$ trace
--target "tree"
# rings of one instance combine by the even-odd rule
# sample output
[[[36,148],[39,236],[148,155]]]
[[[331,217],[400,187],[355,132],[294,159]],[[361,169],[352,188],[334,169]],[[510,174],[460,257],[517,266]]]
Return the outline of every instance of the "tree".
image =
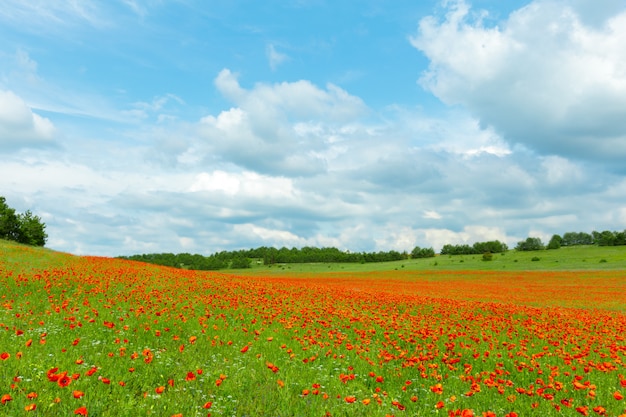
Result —
[[[44,246],[48,237],[45,231],[45,224],[41,221],[40,217],[35,215],[29,210],[22,214],[16,214],[14,209],[8,206],[4,197],[0,196],[0,238],[10,240],[29,245],[38,246]]]
[[[230,267],[233,269],[237,269],[250,268],[251,266],[251,261],[247,258],[243,256],[239,255],[232,259]]]
[[[615,246],[615,241],[616,243],[617,238],[614,232],[607,230],[604,231],[600,233],[599,233],[598,237],[597,242],[599,246]]]
[[[540,238],[536,237],[529,237],[524,241],[519,241],[515,249],[519,251],[528,251],[541,250],[545,248]]]
[[[48,236],[45,231],[46,225],[41,220],[39,216],[33,215],[31,211],[27,210],[26,212],[17,216],[20,230],[18,242],[34,246],[44,246]]]
[[[20,233],[19,220],[16,214],[14,209],[10,208],[6,203],[5,197],[0,196],[0,238],[8,240],[18,241]]]
[[[421,248],[417,246],[412,250],[411,254],[411,258],[423,258],[434,257],[435,255],[434,249],[432,247],[428,248]]]
[[[557,249],[561,247],[562,239],[558,234],[556,234],[552,236],[547,246],[547,249]]]

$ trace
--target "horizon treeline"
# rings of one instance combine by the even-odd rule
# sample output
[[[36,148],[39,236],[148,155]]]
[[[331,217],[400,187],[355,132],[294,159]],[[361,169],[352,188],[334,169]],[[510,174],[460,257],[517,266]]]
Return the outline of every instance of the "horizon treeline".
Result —
[[[265,265],[293,263],[357,263],[384,262],[409,259],[410,255],[406,251],[402,253],[394,250],[373,252],[358,252],[342,251],[334,247],[326,247],[320,248],[307,246],[300,248],[294,247],[290,249],[285,247],[279,248],[262,246],[258,248],[233,251],[223,251],[207,256],[197,254],[181,253],[177,254],[169,253],[159,253],[124,256],[119,256],[118,258],[180,268],[203,270],[214,270],[230,268],[235,269],[250,267],[253,259]],[[421,253],[431,253],[435,256],[434,250],[430,249],[425,252],[421,249]]]
[[[209,270],[249,268],[253,261],[265,265],[296,263],[359,263],[382,262],[434,257],[436,254],[433,248],[421,248],[417,246],[410,252],[405,251],[401,252],[397,251],[360,252],[342,251],[334,247],[324,247],[320,248],[308,246],[300,248],[293,247],[290,249],[286,247],[279,248],[262,246],[254,249],[218,252],[208,256],[185,253],[163,253],[141,254],[117,257],[123,259],[132,260],[172,267],[201,270]],[[525,241],[519,242],[515,249],[520,251],[531,250],[557,249],[564,246],[591,245],[605,246],[626,245],[626,232],[595,231],[590,234],[583,232],[568,232],[562,235],[553,235],[546,247],[539,238],[530,237]],[[502,253],[510,250],[506,244],[497,240],[482,242],[476,242],[471,245],[464,244],[458,245],[445,244],[442,248],[440,255],[467,255],[491,253]]]

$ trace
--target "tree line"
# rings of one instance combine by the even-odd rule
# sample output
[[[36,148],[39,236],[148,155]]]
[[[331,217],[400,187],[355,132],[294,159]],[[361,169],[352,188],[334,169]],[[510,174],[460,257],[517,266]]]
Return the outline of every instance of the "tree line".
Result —
[[[506,252],[508,250],[508,246],[504,243],[497,240],[492,241],[477,242],[472,245],[465,244],[455,245],[447,244],[443,246],[440,252],[441,255],[469,255],[473,254],[496,253]]]
[[[279,248],[265,246],[252,249],[232,251],[221,251],[208,256],[185,253],[176,254],[170,253],[162,253],[121,256],[119,258],[139,261],[180,268],[200,270],[214,270],[230,268],[237,269],[251,267],[252,260],[267,265],[297,263],[354,263],[383,262],[408,259],[410,255],[405,252],[401,253],[395,250],[374,252],[358,252],[342,251],[334,247],[326,247],[320,248],[307,246],[300,248],[289,248],[285,247]],[[430,248],[433,257],[435,251]]]
[[[48,236],[45,231],[46,225],[42,222],[40,217],[35,215],[29,210],[23,213],[18,213],[12,208],[7,205],[5,197],[0,196],[0,239],[3,239],[34,246],[44,246],[47,240]]]
[[[615,246],[626,245],[626,230],[622,231],[612,231],[607,230],[600,232],[594,230],[591,234],[584,232],[567,232],[562,235],[554,234],[546,245],[537,237],[528,237],[526,240],[518,242],[515,249],[519,251],[528,251],[548,249],[556,249],[563,247],[581,245]]]

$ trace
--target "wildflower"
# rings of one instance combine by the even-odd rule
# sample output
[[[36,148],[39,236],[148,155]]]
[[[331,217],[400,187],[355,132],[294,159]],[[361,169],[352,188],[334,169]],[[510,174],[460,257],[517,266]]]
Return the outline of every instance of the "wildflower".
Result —
[[[9,401],[11,401],[13,399],[10,394],[4,394],[0,399],[0,403],[4,405]]]
[[[88,415],[88,412],[85,406],[82,406],[80,407],[74,411],[74,413],[75,415],[86,416]]]
[[[431,387],[430,388],[431,391],[436,394],[442,394],[443,392],[443,388],[442,384],[439,383]]]
[[[63,373],[59,375],[59,377],[56,382],[57,382],[58,386],[62,388],[69,386],[71,382],[71,378],[67,376],[67,374],[68,373],[64,372]]]
[[[84,396],[84,392],[78,390],[74,390],[73,392],[73,396],[75,399],[79,399],[83,397]]]

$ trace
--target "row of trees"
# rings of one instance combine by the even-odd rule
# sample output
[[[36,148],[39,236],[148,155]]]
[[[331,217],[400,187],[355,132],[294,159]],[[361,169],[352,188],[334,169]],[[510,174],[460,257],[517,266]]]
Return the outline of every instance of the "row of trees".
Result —
[[[553,235],[547,245],[544,245],[540,238],[536,237],[529,237],[524,241],[519,241],[515,249],[519,251],[528,251],[548,249],[556,249],[563,247],[581,245],[615,246],[626,245],[626,231],[610,231],[606,230],[601,232],[593,231],[591,234],[583,232],[568,232],[561,236],[557,234]]]
[[[424,248],[417,246],[409,253],[396,251],[362,252],[342,251],[334,247],[327,247],[321,248],[306,246],[301,248],[277,248],[264,246],[252,249],[233,251],[223,251],[207,256],[196,254],[183,253],[179,254],[165,253],[122,256],[121,258],[181,268],[201,270],[216,270],[230,268],[247,268],[251,266],[252,259],[267,265],[294,263],[352,263],[381,262],[434,257],[436,253],[432,247]],[[529,237],[516,245],[515,250],[522,251],[531,251],[547,249],[556,249],[562,246],[587,245],[595,244],[603,246],[626,245],[626,232],[595,231],[590,234],[582,232],[567,232],[562,236],[554,234],[546,246],[539,237]],[[509,249],[506,244],[497,240],[478,242],[471,245],[465,244],[455,245],[447,244],[442,247],[440,255],[465,255],[503,253]]]
[[[18,213],[12,208],[7,205],[5,197],[0,196],[0,239],[10,240],[16,242],[34,246],[44,246],[48,237],[45,231],[46,226],[39,217],[35,215],[29,210],[23,213]]]
[[[350,263],[382,262],[406,259],[410,256],[405,252],[390,251],[368,252],[353,253],[348,251],[342,251],[334,247],[322,248],[312,247],[294,248],[278,248],[264,246],[255,249],[232,251],[223,251],[207,256],[185,253],[178,254],[168,253],[163,253],[122,256],[120,258],[145,262],[167,266],[200,270],[215,270],[229,268],[247,268],[251,266],[251,260],[256,259],[266,265],[292,263],[325,263],[329,262]],[[430,252],[434,257],[434,250],[430,247]]]
[[[504,243],[497,240],[492,241],[480,242],[475,243],[471,246],[466,244],[456,245],[447,244],[442,247],[440,254],[443,255],[463,255],[506,252],[508,250],[508,246]]]

